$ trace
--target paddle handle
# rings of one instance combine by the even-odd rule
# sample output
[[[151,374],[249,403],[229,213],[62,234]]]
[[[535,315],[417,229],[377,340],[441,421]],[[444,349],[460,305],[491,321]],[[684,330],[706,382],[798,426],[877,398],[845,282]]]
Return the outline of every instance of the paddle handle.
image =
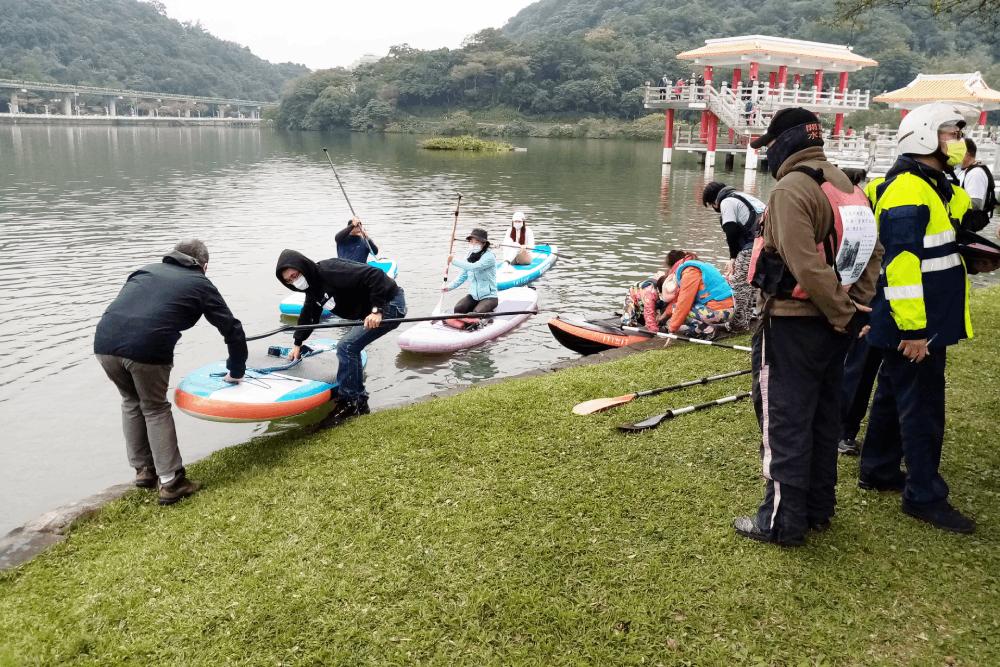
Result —
[[[634,393],[636,397],[643,397],[657,395],[665,392],[677,390],[693,386],[703,385],[712,382],[748,374],[752,373],[752,369],[748,369],[710,376],[704,377],[698,379],[692,380],[665,387],[642,391]]]

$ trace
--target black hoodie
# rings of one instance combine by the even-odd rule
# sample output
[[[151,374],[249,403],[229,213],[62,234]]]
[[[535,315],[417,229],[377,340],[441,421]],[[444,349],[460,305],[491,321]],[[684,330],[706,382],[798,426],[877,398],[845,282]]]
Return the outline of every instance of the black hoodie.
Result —
[[[141,363],[156,364],[172,364],[175,345],[181,337],[181,332],[194,326],[203,315],[223,336],[228,346],[229,356],[227,367],[233,377],[243,377],[247,355],[247,346],[241,322],[235,318],[215,286],[205,275],[195,259],[176,251],[165,256],[161,262],[148,265],[132,273],[118,295],[106,310],[97,326],[94,344],[94,353],[119,356]]]
[[[298,271],[307,279],[308,285],[305,291],[305,302],[298,321],[300,325],[319,323],[323,306],[330,298],[334,299],[333,313],[342,318],[352,320],[365,319],[375,307],[384,312],[390,300],[399,292],[399,286],[380,269],[364,264],[335,258],[314,262],[297,251],[285,249],[280,255],[276,267],[276,275],[279,281],[292,291],[303,291],[285,283],[282,277],[283,270],[290,267]],[[310,336],[310,330],[298,330],[294,336],[295,345],[299,345]]]

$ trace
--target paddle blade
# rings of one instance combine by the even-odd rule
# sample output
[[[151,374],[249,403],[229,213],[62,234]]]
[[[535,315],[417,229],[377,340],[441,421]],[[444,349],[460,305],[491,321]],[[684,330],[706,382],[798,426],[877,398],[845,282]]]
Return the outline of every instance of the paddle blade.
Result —
[[[607,410],[630,402],[636,398],[636,393],[610,398],[599,398],[579,403],[573,407],[572,412],[578,415],[588,415]]]
[[[657,428],[660,424],[673,416],[673,412],[669,412],[654,416],[642,421],[631,424],[622,425],[618,427],[619,431],[627,433],[636,433]]]

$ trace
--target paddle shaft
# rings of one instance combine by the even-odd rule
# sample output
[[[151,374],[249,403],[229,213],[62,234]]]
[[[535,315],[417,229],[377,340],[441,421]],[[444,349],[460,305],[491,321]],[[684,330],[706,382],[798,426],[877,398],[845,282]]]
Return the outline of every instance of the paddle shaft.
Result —
[[[415,322],[436,321],[458,318],[483,318],[500,317],[510,315],[532,315],[537,314],[538,310],[521,310],[517,311],[506,311],[483,313],[457,313],[409,318],[384,318],[380,324],[398,324]],[[289,331],[322,329],[360,326],[364,325],[364,320],[346,320],[344,321],[304,325],[288,325],[265,333],[246,337],[247,341],[259,340],[276,334]]]
[[[654,337],[679,340],[687,342],[736,350],[743,351],[752,352],[752,348],[747,346],[732,345],[682,336],[676,334],[660,332],[654,333],[647,330],[635,327],[627,327],[621,327],[624,330]]]
[[[750,392],[744,392],[737,394],[721,398],[714,401],[669,410],[659,415],[654,416],[642,421],[627,425],[619,426],[618,429],[625,432],[637,432],[655,428],[663,422],[678,416],[705,409],[738,401],[752,396]]]
[[[458,193],[456,207],[454,213],[453,229],[451,234],[448,254],[448,258],[452,258],[454,247],[455,237],[457,230],[462,195]],[[439,311],[443,305],[444,291],[448,284],[448,279],[451,263],[447,258],[443,275],[442,292],[439,298],[439,301],[435,309],[435,312]]]
[[[357,215],[349,198],[336,170],[335,166],[329,154],[328,149],[324,147],[322,150],[326,156],[345,199],[348,205],[354,219],[357,219]],[[370,253],[375,257],[375,253],[365,233],[363,236]]]
[[[693,386],[703,385],[712,382],[748,374],[752,373],[752,369],[748,369],[711,376],[703,377],[699,379],[692,380],[665,387],[638,392],[635,393],[635,397],[643,397],[657,395],[661,393],[677,390]]]

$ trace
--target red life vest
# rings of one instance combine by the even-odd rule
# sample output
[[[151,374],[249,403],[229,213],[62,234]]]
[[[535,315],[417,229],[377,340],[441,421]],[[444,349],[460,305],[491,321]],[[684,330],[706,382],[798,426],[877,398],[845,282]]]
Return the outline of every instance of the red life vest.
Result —
[[[830,203],[835,223],[829,235],[816,245],[817,251],[834,270],[843,286],[849,286],[858,280],[864,272],[876,245],[878,233],[877,224],[868,198],[858,186],[854,186],[852,192],[844,193],[826,180],[821,171],[801,166],[797,171],[805,173],[815,180]],[[809,299],[808,293],[798,283],[784,262],[776,252],[764,251],[764,240],[762,232],[754,241],[748,277],[748,282],[779,298]],[[769,212],[765,210],[761,230],[766,226]]]

